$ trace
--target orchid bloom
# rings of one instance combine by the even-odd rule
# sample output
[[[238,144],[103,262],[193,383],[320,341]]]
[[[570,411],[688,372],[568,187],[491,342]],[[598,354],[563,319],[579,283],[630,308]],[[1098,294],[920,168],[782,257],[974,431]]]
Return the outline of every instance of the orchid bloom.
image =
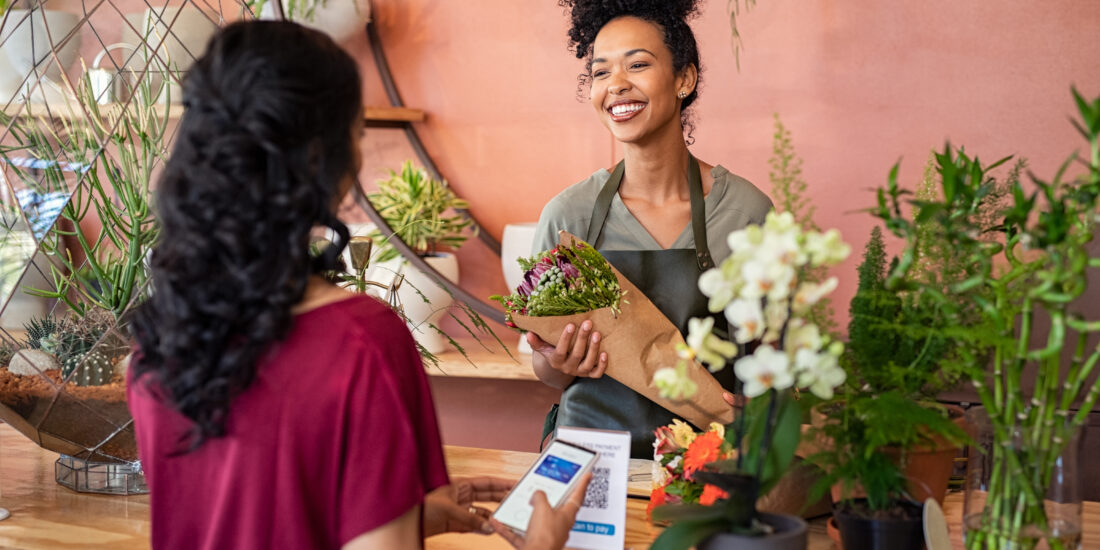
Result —
[[[712,333],[715,321],[713,317],[693,318],[689,320],[689,332],[686,340],[688,345],[694,352],[699,361],[710,366],[712,371],[723,368],[727,360],[737,355],[737,346],[730,342],[723,340]]]
[[[791,387],[794,383],[794,378],[789,368],[789,360],[786,354],[777,351],[769,345],[761,345],[755,350],[754,354],[740,359],[735,363],[735,374],[744,384],[743,390],[745,395],[750,398],[761,395],[770,389],[783,390]]]
[[[743,344],[758,340],[764,333],[765,326],[763,310],[758,299],[740,299],[732,302],[725,308],[725,315],[730,324],[738,329],[733,335],[735,342]]]

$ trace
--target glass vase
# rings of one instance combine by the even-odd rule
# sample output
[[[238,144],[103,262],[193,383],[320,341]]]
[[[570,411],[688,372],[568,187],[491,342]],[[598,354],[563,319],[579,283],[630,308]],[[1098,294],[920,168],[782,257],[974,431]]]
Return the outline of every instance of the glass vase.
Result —
[[[967,412],[967,419],[976,445],[970,447],[963,515],[964,538],[967,550],[1080,550],[1082,546],[1082,502],[1079,473],[1080,430],[1058,427],[1052,422],[1019,423],[994,425],[984,408],[976,407]]]

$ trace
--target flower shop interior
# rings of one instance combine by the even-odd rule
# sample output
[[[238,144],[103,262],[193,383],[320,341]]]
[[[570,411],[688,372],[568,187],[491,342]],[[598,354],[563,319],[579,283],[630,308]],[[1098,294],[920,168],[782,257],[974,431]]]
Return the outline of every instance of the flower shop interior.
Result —
[[[151,294],[148,253],[157,236],[156,185],[185,115],[180,83],[217,29],[243,19],[289,19],[323,31],[356,61],[362,83],[365,130],[358,138],[359,180],[336,210],[352,237],[331,280],[352,292],[373,294],[403,315],[421,353],[450,478],[491,475],[518,481],[553,438],[596,447],[638,442],[636,430],[565,422],[567,389],[545,381],[537,365],[585,319],[603,333],[607,377],[676,420],[643,430],[643,457],[623,444],[600,455],[567,548],[1100,549],[1100,421],[1100,245],[1091,239],[1100,216],[1100,3],[1079,1],[923,2],[741,0],[651,1],[230,0],[0,0],[0,509],[0,548],[149,548],[151,507],[124,386],[133,340],[127,314]],[[651,25],[671,48],[668,20],[688,24],[699,53],[690,95],[668,92],[668,102],[692,100],[682,130],[691,158],[714,167],[701,182],[709,194],[723,181],[758,188],[775,210],[757,217],[745,203],[724,203],[752,222],[723,230],[687,285],[710,313],[673,318],[661,284],[627,269],[597,244],[567,239],[546,253],[546,206],[571,185],[627,167],[602,234],[610,241],[615,208],[629,208],[630,158],[646,146],[623,132],[633,114],[593,105],[596,92],[648,98],[637,110],[664,108],[643,65],[628,64],[620,76],[598,55],[604,31],[625,18]],[[603,278],[611,281],[611,301],[576,309],[535,311],[546,297]],[[505,536],[447,532],[423,539],[425,549],[512,548]],[[681,242],[694,248],[696,209],[684,191]],[[576,20],[604,9],[614,11],[583,37]],[[320,251],[340,237],[317,229],[311,247]]]

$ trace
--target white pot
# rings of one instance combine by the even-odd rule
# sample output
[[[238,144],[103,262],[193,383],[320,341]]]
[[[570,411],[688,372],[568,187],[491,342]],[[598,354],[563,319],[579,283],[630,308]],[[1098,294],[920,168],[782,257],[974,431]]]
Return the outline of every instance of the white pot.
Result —
[[[293,21],[325,33],[338,42],[346,39],[356,33],[364,32],[365,26],[369,16],[370,4],[369,0],[316,0],[312,21],[297,16],[293,17]],[[272,6],[269,1],[261,11],[260,18],[267,19],[275,19],[275,14]],[[284,13],[289,13],[291,0],[282,0]]]
[[[67,98],[61,85],[61,74],[77,59],[80,43],[80,33],[67,37],[80,20],[79,14],[53,10],[42,10],[10,9],[0,20],[6,17],[6,22],[0,30],[0,44],[10,67],[0,66],[0,72],[8,68],[14,72],[0,77],[0,84],[14,85],[14,89],[2,89],[3,95],[0,99],[5,103],[15,95],[19,101],[26,95],[33,102],[50,102],[63,101]],[[57,62],[51,52],[56,52]]]
[[[536,223],[520,223],[518,224],[508,224],[504,228],[501,244],[501,260],[503,273],[505,281],[508,286],[508,294],[512,294],[522,281],[523,271],[516,259],[530,257],[535,236]],[[531,353],[532,351],[525,337],[521,335],[517,346],[520,353]]]
[[[448,346],[448,340],[435,329],[447,310],[453,304],[454,298],[432,278],[405,262],[400,271],[405,275],[405,279],[398,291],[398,296],[409,322],[409,328],[417,342],[430,352],[436,354],[446,350]],[[442,253],[435,256],[425,257],[425,261],[450,281],[457,281],[459,273],[457,258],[453,254]]]

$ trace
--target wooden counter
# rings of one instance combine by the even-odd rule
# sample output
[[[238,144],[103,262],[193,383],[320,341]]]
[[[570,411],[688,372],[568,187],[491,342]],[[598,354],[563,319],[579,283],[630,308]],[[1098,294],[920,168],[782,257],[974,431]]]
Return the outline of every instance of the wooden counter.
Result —
[[[56,484],[54,480],[54,465],[57,455],[41,449],[6,424],[0,424],[0,506],[11,510],[12,516],[0,522],[0,548],[118,550],[149,548],[149,500],[147,495],[123,497],[78,494]],[[489,475],[516,478],[526,471],[537,455],[529,453],[448,446],[445,452],[452,477]],[[627,548],[645,550],[660,531],[645,522],[646,499],[632,497],[627,500]],[[425,547],[430,550],[484,549],[488,550],[512,548],[502,538],[491,536],[449,534],[430,538]],[[1086,502],[1084,514],[1085,536],[1083,548],[1100,548],[1100,503]],[[955,548],[962,548],[959,522],[962,506],[962,494],[951,493],[945,505]],[[632,478],[629,493],[644,494],[649,491],[645,461],[637,461],[631,467]],[[834,546],[824,533],[824,521],[820,519],[811,522],[810,550],[828,550]]]

